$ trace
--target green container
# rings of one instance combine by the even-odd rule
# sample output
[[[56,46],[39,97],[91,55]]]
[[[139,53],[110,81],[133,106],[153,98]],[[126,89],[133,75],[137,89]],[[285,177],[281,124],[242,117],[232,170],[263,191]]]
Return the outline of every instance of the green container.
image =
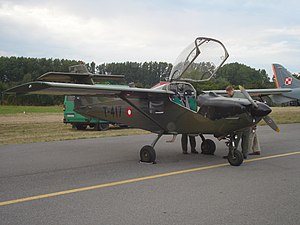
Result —
[[[107,130],[109,127],[109,121],[106,121],[88,118],[81,115],[75,112],[74,111],[74,104],[75,96],[65,96],[64,103],[64,118],[63,122],[67,124],[72,124],[72,127],[77,129],[80,130],[85,130],[88,126],[95,129],[96,130]]]

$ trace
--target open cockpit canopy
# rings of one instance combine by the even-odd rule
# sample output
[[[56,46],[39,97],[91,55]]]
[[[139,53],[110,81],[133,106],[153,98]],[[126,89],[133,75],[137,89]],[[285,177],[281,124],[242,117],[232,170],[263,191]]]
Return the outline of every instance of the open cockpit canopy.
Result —
[[[209,80],[216,74],[217,70],[221,67],[228,57],[229,55],[224,45],[219,41],[215,39],[203,37],[197,37],[194,42],[184,49],[175,62],[169,77],[169,81],[179,80],[188,81],[192,81],[196,82]]]

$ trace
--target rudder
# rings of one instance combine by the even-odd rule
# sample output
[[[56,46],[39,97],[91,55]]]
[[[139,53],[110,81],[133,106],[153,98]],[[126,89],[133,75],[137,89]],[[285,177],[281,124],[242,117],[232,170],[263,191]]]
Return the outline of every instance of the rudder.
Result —
[[[299,88],[300,86],[300,80],[299,80],[292,75],[286,68],[279,64],[272,64],[272,68],[277,88]]]

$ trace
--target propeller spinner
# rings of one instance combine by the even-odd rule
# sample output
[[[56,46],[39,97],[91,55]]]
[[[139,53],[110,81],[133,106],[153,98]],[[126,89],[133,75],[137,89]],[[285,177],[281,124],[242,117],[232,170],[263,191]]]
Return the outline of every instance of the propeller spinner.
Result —
[[[259,105],[256,103],[245,89],[245,88],[240,85],[239,88],[240,90],[248,101],[251,103],[255,110],[255,114],[258,113],[266,114],[263,117],[263,119],[269,127],[270,126],[274,131],[278,132],[280,131],[279,127],[278,127],[273,119],[267,115],[269,112],[268,113],[263,109],[259,109]]]

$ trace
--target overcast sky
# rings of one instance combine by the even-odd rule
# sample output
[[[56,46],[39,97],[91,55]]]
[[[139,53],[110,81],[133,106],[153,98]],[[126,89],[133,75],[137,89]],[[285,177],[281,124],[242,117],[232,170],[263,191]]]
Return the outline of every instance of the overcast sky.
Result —
[[[0,0],[0,56],[13,56],[59,58],[82,60],[86,62],[94,61],[96,64],[114,62],[137,61],[163,61],[173,63],[180,52],[198,36],[206,36],[215,38],[223,42],[227,49],[230,56],[227,62],[239,62],[258,69],[265,69],[271,77],[271,63],[279,63],[285,66],[292,72],[300,72],[300,0],[287,0],[283,1],[275,0],[181,0],[109,0],[105,1],[99,0],[71,0],[44,1],[36,0]]]

